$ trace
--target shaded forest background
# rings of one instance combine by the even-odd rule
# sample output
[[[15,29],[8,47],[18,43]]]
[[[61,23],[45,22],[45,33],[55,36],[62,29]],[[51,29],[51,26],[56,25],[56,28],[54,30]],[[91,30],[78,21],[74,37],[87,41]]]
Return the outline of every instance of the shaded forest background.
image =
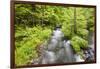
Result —
[[[84,48],[88,46],[89,42],[89,33],[94,32],[94,8],[90,8],[76,7],[53,6],[47,5],[43,5],[19,4],[15,4],[15,48],[16,46],[15,55],[15,59],[16,65],[25,65],[33,59],[38,58],[37,47],[38,46],[44,43],[48,43],[47,42],[49,39],[55,26],[58,25],[62,25],[62,29],[61,29],[67,39],[71,40],[71,44],[73,47],[76,53],[80,53],[81,55],[81,48]]]

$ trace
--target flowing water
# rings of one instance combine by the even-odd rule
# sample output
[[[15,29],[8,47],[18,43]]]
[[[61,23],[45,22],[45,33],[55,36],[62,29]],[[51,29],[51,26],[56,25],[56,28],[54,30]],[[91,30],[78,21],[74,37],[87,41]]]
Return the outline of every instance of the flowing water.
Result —
[[[89,47],[91,47],[94,51],[94,33],[93,32],[89,32],[89,38],[88,39],[89,43]]]
[[[70,44],[70,43],[69,39],[68,41],[64,41],[64,45],[65,53],[66,54],[65,58],[67,58],[66,62],[75,62],[74,53],[72,48]]]
[[[70,44],[70,43],[69,39],[68,42],[66,38],[66,40],[63,40],[64,35],[61,31],[59,27],[58,29],[57,29],[53,31],[53,36],[52,34],[51,38],[48,43],[47,49],[45,51],[41,60],[42,60],[41,63],[42,64],[47,64],[60,63],[74,62],[76,61],[74,57],[74,55],[73,50]]]
[[[57,29],[53,31],[53,34],[48,42],[47,47],[46,45],[47,48],[46,49],[42,51],[41,55],[42,55],[39,59],[38,64],[50,64],[59,63],[63,63],[78,62],[82,62],[86,60],[82,59],[80,55],[76,54],[75,55],[72,46],[71,48],[70,40],[65,39],[64,41],[63,39],[64,35],[60,29],[61,28],[57,28]],[[93,43],[89,45],[93,47],[92,44],[93,46]]]

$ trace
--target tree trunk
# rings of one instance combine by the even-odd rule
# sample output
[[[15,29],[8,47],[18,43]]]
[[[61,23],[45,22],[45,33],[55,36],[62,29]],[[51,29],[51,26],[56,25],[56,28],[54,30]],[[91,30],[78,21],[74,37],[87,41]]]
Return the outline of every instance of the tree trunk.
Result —
[[[77,34],[77,28],[76,25],[77,27],[76,20],[76,7],[74,7],[74,33]]]

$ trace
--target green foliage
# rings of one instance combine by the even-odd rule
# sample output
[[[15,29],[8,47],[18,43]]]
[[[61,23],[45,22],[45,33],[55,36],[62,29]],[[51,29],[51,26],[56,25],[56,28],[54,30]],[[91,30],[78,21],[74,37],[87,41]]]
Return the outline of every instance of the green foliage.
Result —
[[[63,23],[62,27],[62,31],[67,38],[70,39],[71,39],[72,35],[74,34],[72,30],[71,32],[71,23]]]
[[[89,33],[88,30],[84,29],[79,29],[77,32],[77,34],[81,37],[85,39],[87,39]]]
[[[72,36],[71,43],[75,51],[76,52],[80,52],[81,49],[79,48],[86,48],[88,46],[88,42],[82,38],[78,36],[74,36],[73,38]]]
[[[36,47],[40,44],[42,44],[47,41],[50,37],[52,33],[52,31],[57,24],[62,25],[62,31],[67,38],[71,40],[71,43],[73,47],[76,52],[81,53],[80,50],[81,50],[80,47],[84,47],[84,48],[88,46],[88,35],[90,31],[94,32],[94,9],[92,8],[73,7],[54,6],[46,5],[41,5],[23,4],[16,4],[15,7],[15,48],[16,46],[15,57],[16,65],[24,65],[26,64],[33,59],[37,58],[38,56],[37,50]]]
[[[15,60],[17,65],[21,65],[24,64],[24,65],[28,63],[29,61],[38,57],[37,48],[36,50],[37,45],[43,43],[48,39],[51,34],[51,29],[47,28],[44,29],[39,26],[31,28],[26,28],[26,30],[22,29],[18,30],[17,29],[15,34],[16,42],[15,41],[16,48],[16,52],[15,57],[16,59]],[[25,37],[22,37],[23,36]]]

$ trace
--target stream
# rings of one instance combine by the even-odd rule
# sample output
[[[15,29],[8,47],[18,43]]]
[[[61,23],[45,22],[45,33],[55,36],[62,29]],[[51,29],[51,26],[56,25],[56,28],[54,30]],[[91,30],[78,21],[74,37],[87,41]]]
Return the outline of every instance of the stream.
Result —
[[[81,58],[81,56],[77,54],[75,54],[71,46],[70,41],[71,40],[63,39],[64,35],[60,28],[61,27],[57,27],[53,32],[53,33],[49,41],[48,40],[48,45],[46,47],[42,52],[40,58],[37,59],[37,62],[32,62],[35,64],[53,64],[58,63],[56,64],[60,63],[58,64],[62,63],[66,63],[79,62],[84,62],[85,60]],[[93,37],[92,39],[90,38],[94,36],[91,34],[90,33],[91,36],[89,38],[89,47],[91,47],[94,51],[94,42],[92,41],[94,41]]]

